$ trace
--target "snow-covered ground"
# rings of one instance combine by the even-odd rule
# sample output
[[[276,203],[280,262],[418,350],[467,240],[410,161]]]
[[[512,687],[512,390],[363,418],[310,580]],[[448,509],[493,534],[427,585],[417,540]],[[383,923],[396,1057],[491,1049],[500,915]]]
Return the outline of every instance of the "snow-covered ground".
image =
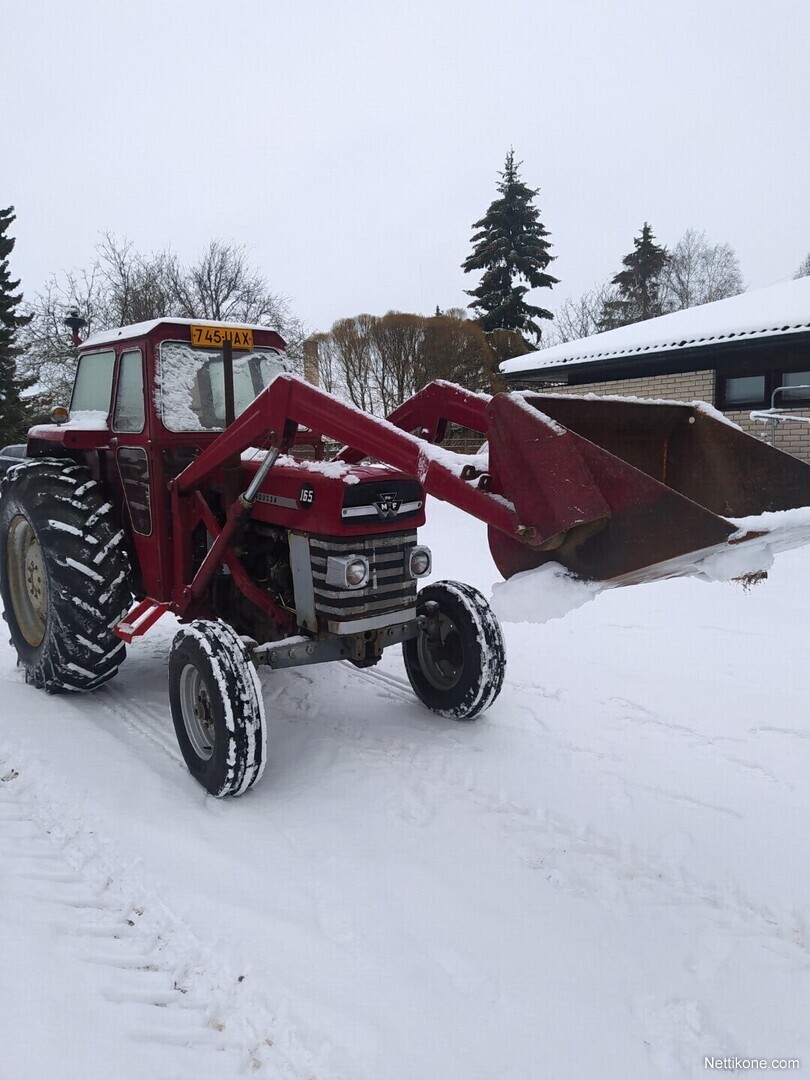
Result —
[[[711,1075],[704,1058],[801,1059],[792,1076],[810,1075],[810,733],[807,652],[810,549],[780,555],[768,581],[746,592],[738,585],[680,580],[605,592],[559,621],[507,625],[508,665],[504,693],[488,713],[470,725],[436,719],[412,699],[397,650],[368,672],[342,664],[262,675],[270,732],[270,762],[261,785],[241,800],[213,800],[187,775],[174,741],[165,693],[169,619],[134,646],[117,680],[90,697],[49,697],[24,685],[9,646],[0,648],[0,1071],[1,1080],[203,1080],[255,1075],[294,1080],[680,1080]],[[423,538],[433,547],[437,576],[468,580],[489,593],[495,577],[481,525],[435,502]]]

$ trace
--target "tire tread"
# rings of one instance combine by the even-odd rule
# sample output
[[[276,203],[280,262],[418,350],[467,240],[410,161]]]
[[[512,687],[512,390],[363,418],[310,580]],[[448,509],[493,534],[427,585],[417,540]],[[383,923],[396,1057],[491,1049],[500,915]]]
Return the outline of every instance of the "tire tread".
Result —
[[[261,686],[256,670],[245,645],[233,628],[222,622],[197,620],[181,627],[173,642],[169,666],[169,687],[172,715],[179,746],[190,772],[214,797],[239,796],[248,791],[262,776],[266,762],[266,727]],[[192,663],[203,675],[214,704],[217,743],[212,758],[205,762],[197,756],[185,731],[179,689],[182,669]]]
[[[442,692],[427,683],[420,666],[415,641],[406,641],[403,646],[406,671],[414,692],[427,707],[439,715],[459,720],[472,720],[491,706],[501,691],[505,674],[506,661],[505,648],[500,624],[483,595],[471,585],[454,581],[438,581],[421,590],[417,599],[418,607],[432,600],[453,619],[460,633],[470,638],[467,655],[476,670],[462,678],[460,686]],[[466,621],[468,626],[458,625]]]
[[[131,597],[129,560],[123,542],[123,533],[102,487],[84,466],[58,459],[27,459],[8,471],[0,486],[0,585],[7,622],[28,682],[49,692],[93,690],[114,676],[125,656],[125,646],[112,631],[128,609]],[[33,649],[16,627],[6,575],[6,547],[10,521],[20,512],[29,520],[39,540],[48,579],[49,605],[44,641]],[[104,559],[95,561],[100,551]]]

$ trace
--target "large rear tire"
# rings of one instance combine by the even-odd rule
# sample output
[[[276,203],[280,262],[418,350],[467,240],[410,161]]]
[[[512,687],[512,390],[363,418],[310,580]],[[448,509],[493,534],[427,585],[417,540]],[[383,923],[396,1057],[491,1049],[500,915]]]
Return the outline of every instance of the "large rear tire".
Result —
[[[169,664],[169,693],[174,726],[180,749],[191,774],[215,797],[242,795],[261,778],[266,762],[266,727],[260,681],[245,645],[232,628],[224,623],[198,620],[182,627],[173,641]]]
[[[129,561],[124,544],[124,534],[113,518],[112,508],[100,484],[91,478],[89,470],[70,461],[36,458],[9,469],[0,489],[0,592],[11,637],[28,682],[49,692],[93,690],[114,676],[125,656],[125,647],[112,630],[126,612],[130,601]]]
[[[505,671],[505,648],[500,625],[481,593],[469,585],[448,580],[429,585],[419,592],[417,613],[427,617],[426,627],[418,636],[402,643],[406,672],[416,695],[430,710],[440,715],[460,720],[471,720],[488,708],[501,692]]]

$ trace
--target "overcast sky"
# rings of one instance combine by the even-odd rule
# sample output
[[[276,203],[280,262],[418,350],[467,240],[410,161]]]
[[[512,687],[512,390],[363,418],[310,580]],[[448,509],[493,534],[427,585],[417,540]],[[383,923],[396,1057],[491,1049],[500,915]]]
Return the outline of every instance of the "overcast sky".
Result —
[[[473,222],[485,214],[508,148],[513,146],[551,236],[560,285],[535,297],[553,306],[615,273],[645,219],[650,221],[660,241],[671,245],[691,225],[735,246],[750,288],[788,279],[810,249],[808,174],[810,115],[810,2],[806,0],[431,0],[285,0],[162,0],[0,0],[2,124],[0,128],[0,206],[17,206],[12,270],[31,296],[54,271],[89,264],[102,230],[128,236],[142,252],[170,246],[188,260],[213,236],[246,244],[253,261],[311,329],[327,329],[339,316],[462,305],[478,277],[461,273]]]

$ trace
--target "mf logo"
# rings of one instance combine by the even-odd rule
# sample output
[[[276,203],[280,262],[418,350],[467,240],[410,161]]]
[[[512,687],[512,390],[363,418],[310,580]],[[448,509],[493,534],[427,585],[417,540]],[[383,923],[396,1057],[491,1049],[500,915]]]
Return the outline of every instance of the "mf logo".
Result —
[[[380,518],[384,520],[396,517],[402,500],[397,498],[396,492],[391,493],[381,493],[380,497],[373,504]]]

